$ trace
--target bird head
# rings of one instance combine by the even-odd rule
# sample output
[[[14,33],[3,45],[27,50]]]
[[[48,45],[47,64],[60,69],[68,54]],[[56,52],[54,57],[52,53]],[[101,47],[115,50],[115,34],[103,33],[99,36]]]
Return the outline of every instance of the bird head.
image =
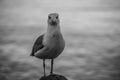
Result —
[[[55,13],[52,13],[48,15],[48,24],[52,26],[57,26],[59,23],[59,14]]]

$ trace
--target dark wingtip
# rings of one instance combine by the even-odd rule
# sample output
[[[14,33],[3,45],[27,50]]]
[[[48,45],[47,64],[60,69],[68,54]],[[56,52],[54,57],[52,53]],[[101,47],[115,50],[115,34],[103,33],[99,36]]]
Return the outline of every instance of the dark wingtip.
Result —
[[[31,52],[30,56],[34,56]]]

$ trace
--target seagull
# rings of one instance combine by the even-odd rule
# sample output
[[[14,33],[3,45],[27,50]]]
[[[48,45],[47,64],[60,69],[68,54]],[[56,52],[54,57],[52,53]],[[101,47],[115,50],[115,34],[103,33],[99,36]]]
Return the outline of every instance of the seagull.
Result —
[[[46,76],[45,69],[45,60],[47,59],[51,59],[51,69],[50,74],[53,74],[53,69],[54,59],[58,57],[63,51],[65,47],[65,41],[63,37],[61,32],[60,25],[59,14],[57,13],[50,13],[52,14],[48,14],[48,21],[47,19],[48,25],[46,33],[43,34],[38,37],[35,42],[32,49],[32,54],[31,52],[30,56],[33,56],[39,59],[42,59],[43,60],[44,76]]]

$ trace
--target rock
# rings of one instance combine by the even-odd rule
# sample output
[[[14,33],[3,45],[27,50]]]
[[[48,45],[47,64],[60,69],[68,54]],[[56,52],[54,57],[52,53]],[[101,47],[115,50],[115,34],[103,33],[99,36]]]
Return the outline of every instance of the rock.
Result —
[[[47,77],[42,76],[39,80],[69,80],[67,78],[61,75],[55,74],[50,75],[46,76]]]

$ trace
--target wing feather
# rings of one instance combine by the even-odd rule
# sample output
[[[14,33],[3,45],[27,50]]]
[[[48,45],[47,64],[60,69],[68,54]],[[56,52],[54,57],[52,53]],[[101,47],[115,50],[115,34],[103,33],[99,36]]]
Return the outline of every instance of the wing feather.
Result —
[[[44,34],[40,36],[36,39],[36,40],[34,44],[32,50],[32,54],[31,52],[30,56],[34,56],[34,55],[36,52],[44,47],[43,42],[43,40]]]

